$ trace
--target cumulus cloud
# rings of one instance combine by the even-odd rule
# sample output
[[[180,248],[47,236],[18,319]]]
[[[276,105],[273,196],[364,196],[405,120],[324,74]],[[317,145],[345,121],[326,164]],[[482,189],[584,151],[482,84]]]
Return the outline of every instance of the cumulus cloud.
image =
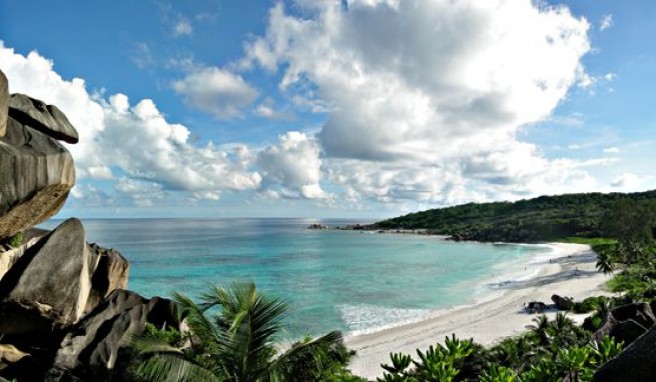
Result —
[[[210,113],[218,119],[224,119],[242,115],[242,109],[255,101],[258,95],[257,91],[252,87],[239,75],[217,67],[201,67],[192,69],[183,79],[173,82],[173,88],[178,94],[182,95],[188,104],[200,110]]]
[[[259,92],[244,79],[248,71],[263,70],[279,80],[278,88],[296,113],[311,112],[326,116],[317,136],[295,131],[280,134],[277,141],[256,150],[243,145],[197,147],[190,142],[188,127],[168,121],[150,99],[131,102],[126,95],[90,96],[81,80],[63,81],[52,69],[52,63],[33,52],[26,58],[0,48],[0,66],[10,68],[10,81],[24,82],[25,91],[36,96],[42,90],[46,101],[62,106],[87,139],[72,148],[82,177],[112,181],[116,192],[136,195],[133,202],[144,206],[154,199],[146,196],[182,190],[190,200],[217,200],[224,190],[255,190],[261,198],[299,198],[329,201],[341,196],[354,204],[366,198],[407,209],[415,203],[425,206],[526,197],[535,195],[596,189],[599,185],[587,169],[612,164],[606,157],[585,161],[563,158],[547,158],[537,145],[521,141],[522,132],[535,123],[551,120],[555,108],[575,85],[587,89],[614,79],[615,74],[589,75],[580,60],[590,50],[588,21],[573,16],[567,7],[528,0],[403,0],[355,0],[351,1],[296,1],[296,12],[288,14],[282,1],[271,8],[265,34],[247,41],[244,58],[222,67],[196,65],[191,59],[179,66],[186,74],[171,86],[189,105],[221,119],[251,115],[272,119],[285,119],[287,109],[276,107],[272,97],[257,103]],[[82,195],[92,190],[81,187],[75,191]]]
[[[583,170],[545,159],[536,146],[517,141],[517,132],[524,127],[549,118],[571,87],[583,80],[591,80],[580,60],[590,49],[587,20],[573,16],[567,7],[549,6],[527,0],[505,1],[348,1],[298,3],[307,19],[288,14],[281,2],[271,9],[266,35],[251,41],[246,48],[245,69],[257,65],[269,71],[282,71],[281,90],[292,93],[296,104],[326,104],[327,121],[317,137],[325,155],[325,169],[331,179],[344,187],[347,196],[365,195],[385,202],[401,198],[452,202],[458,194],[471,199],[483,197],[485,187],[502,188],[513,185],[518,193],[542,192],[534,180],[552,173],[551,179],[569,185],[574,183],[562,171],[571,171],[582,177]]]
[[[301,197],[311,199],[324,199],[330,196],[320,187],[321,169],[320,149],[317,141],[300,132],[291,131],[280,136],[278,144],[267,147],[259,153],[258,164],[263,170],[265,182],[270,182],[268,186],[281,187],[281,195],[288,197]]]
[[[257,116],[268,119],[275,120],[293,120],[295,116],[291,113],[286,111],[277,110],[274,103],[273,99],[267,97],[262,103],[258,105],[254,112]]]
[[[22,92],[56,105],[66,114],[79,131],[80,143],[68,147],[75,159],[78,178],[83,184],[86,179],[113,180],[114,193],[133,195],[144,205],[150,203],[135,195],[149,194],[151,199],[156,192],[189,191],[215,198],[219,191],[258,189],[261,179],[260,174],[249,168],[255,157],[246,146],[234,145],[230,148],[220,148],[210,143],[203,147],[196,147],[189,142],[190,131],[186,126],[167,121],[151,99],[143,99],[132,105],[126,95],[116,94],[106,98],[91,94],[86,90],[84,81],[80,79],[64,80],[53,69],[53,63],[34,51],[25,56],[18,54],[0,43],[0,67],[9,78],[10,92]],[[95,188],[78,183],[74,196],[82,197],[93,192]],[[115,179],[113,168],[123,175],[120,179]]]

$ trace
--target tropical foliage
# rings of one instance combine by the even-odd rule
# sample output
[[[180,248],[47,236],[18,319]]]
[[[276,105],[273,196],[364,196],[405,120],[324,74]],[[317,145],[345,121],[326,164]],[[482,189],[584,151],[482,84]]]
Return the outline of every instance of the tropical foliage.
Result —
[[[633,245],[643,243],[643,239],[653,231],[656,201],[656,190],[642,193],[624,194],[619,193],[607,194],[594,193],[547,196],[514,202],[472,203],[457,206],[414,213],[376,223],[370,228],[379,229],[424,229],[436,234],[450,235],[456,239],[484,241],[526,242],[549,241],[569,237],[609,237],[607,231],[615,231],[619,236],[629,238],[623,245],[633,251]]]
[[[202,296],[201,303],[197,304],[183,294],[175,294],[174,298],[179,306],[181,317],[191,330],[185,334],[177,337],[175,333],[150,333],[135,340],[134,346],[141,361],[136,372],[143,380],[156,381],[218,381],[241,382],[296,381],[321,380],[323,373],[329,370],[333,373],[339,372],[338,366],[346,364],[351,354],[343,347],[341,334],[335,331],[318,338],[308,338],[293,344],[286,350],[282,352],[279,336],[288,306],[284,300],[258,293],[253,283],[237,283],[227,288],[213,287]],[[211,314],[212,309],[216,309],[217,313]]]

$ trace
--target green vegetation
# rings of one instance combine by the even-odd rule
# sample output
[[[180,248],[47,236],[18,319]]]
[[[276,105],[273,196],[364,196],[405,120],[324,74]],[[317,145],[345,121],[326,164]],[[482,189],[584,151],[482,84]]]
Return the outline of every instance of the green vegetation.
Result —
[[[627,243],[629,249],[634,242],[642,240],[653,227],[654,206],[656,206],[656,190],[642,193],[625,194],[617,193],[608,194],[594,193],[553,196],[543,196],[528,200],[521,200],[513,203],[505,202],[485,203],[481,204],[471,203],[457,206],[414,213],[376,223],[370,228],[377,229],[425,229],[434,234],[450,235],[457,240],[524,242],[555,241],[564,238],[589,238],[610,237],[608,231],[618,232],[624,227],[624,237],[632,237]],[[615,220],[604,219],[610,212],[615,213]],[[633,231],[637,227],[641,228],[637,231]]]
[[[6,243],[10,246],[15,248],[23,244],[24,240],[24,234],[23,232],[19,232],[6,239]]]
[[[390,363],[382,366],[386,373],[377,382],[438,382],[473,381],[477,380],[491,382],[537,382],[562,380],[565,376],[571,381],[590,381],[597,367],[616,355],[621,351],[622,345],[607,337],[598,342],[590,341],[590,333],[577,326],[565,314],[559,313],[554,321],[549,321],[545,315],[536,317],[528,332],[516,338],[507,339],[489,349],[485,349],[469,340],[460,340],[454,337],[446,338],[444,344],[433,345],[426,351],[417,350],[417,360],[406,354],[390,354]]]
[[[258,293],[253,283],[232,284],[228,289],[216,287],[212,288],[202,296],[202,304],[196,304],[184,295],[175,294],[175,299],[180,309],[181,316],[192,331],[180,335],[174,331],[155,331],[148,329],[143,337],[135,339],[134,347],[140,363],[136,369],[136,374],[145,381],[220,381],[243,382],[278,381],[303,381],[322,380],[324,373],[336,374],[340,373],[352,354],[343,347],[341,334],[335,331],[314,339],[308,338],[294,344],[286,351],[279,353],[278,338],[288,306],[285,301]],[[219,312],[210,316],[209,309],[218,308]]]
[[[449,209],[429,211],[378,223],[378,228],[429,228],[466,238],[503,240],[531,238],[537,240],[565,237],[568,242],[591,244],[598,255],[597,269],[615,276],[609,283],[609,289],[619,294],[614,297],[590,297],[574,303],[573,312],[592,313],[580,327],[562,311],[551,321],[544,315],[537,316],[524,334],[514,338],[508,338],[487,349],[469,340],[447,337],[444,342],[416,352],[416,356],[399,353],[390,353],[390,362],[381,366],[384,374],[377,382],[448,382],[471,381],[496,382],[591,381],[597,368],[621,352],[623,345],[606,336],[600,341],[592,341],[592,333],[599,329],[612,308],[632,301],[653,301],[656,297],[656,247],[653,236],[656,222],[655,192],[627,195],[582,194],[540,198],[514,203],[470,204]],[[178,294],[174,296],[191,331],[182,333],[172,329],[159,330],[147,325],[145,336],[135,341],[139,366],[134,369],[138,380],[213,381],[293,381],[362,382],[366,380],[352,374],[346,367],[354,353],[345,348],[337,331],[316,339],[307,338],[293,344],[285,352],[279,353],[276,342],[287,305],[283,301],[258,294],[253,284],[236,284],[228,289],[214,288],[204,295],[201,304],[196,304],[186,297]],[[220,312],[210,319],[208,312],[213,307],[218,307]]]

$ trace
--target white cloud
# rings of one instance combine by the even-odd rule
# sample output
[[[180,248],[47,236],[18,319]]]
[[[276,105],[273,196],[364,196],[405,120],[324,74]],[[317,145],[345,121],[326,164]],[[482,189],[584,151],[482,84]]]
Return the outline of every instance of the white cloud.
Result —
[[[258,160],[258,165],[263,169],[264,181],[267,187],[274,187],[279,186],[283,188],[283,194],[289,197],[297,196],[312,199],[324,199],[330,197],[320,186],[321,168],[320,150],[317,141],[310,138],[304,133],[292,131],[279,136],[279,144],[268,147],[259,153]]]
[[[599,29],[601,31],[603,31],[613,26],[614,24],[612,16],[612,14],[608,14],[603,17],[600,22]]]
[[[262,103],[258,105],[254,112],[257,116],[268,119],[275,120],[293,120],[294,116],[292,113],[284,111],[276,110],[274,102],[272,98],[266,98]]]
[[[116,94],[106,99],[89,95],[82,79],[64,80],[54,71],[52,62],[33,52],[23,56],[6,47],[0,41],[0,67],[8,77],[11,92],[21,92],[58,106],[78,130],[80,137],[79,144],[68,146],[75,160],[78,180],[78,186],[75,193],[78,197],[89,196],[99,189],[79,184],[89,179],[111,180],[117,194],[136,195],[149,194],[151,200],[155,189],[164,192],[176,191],[213,192],[256,189],[260,186],[261,176],[250,168],[254,156],[247,147],[239,144],[227,149],[215,147],[211,142],[203,147],[196,147],[189,142],[190,130],[185,126],[167,121],[152,100],[144,99],[132,105],[124,94]],[[114,179],[113,168],[122,174],[118,180]]]
[[[184,79],[173,82],[173,89],[178,93],[183,96],[188,104],[201,110],[210,113],[220,119],[241,116],[243,108],[254,102],[258,95],[257,91],[245,82],[242,77],[229,71],[215,67],[201,67],[191,69]]]
[[[349,1],[347,9],[339,2],[296,3],[310,18],[302,19],[286,13],[281,3],[272,8],[266,35],[248,43],[244,69],[257,64],[269,71],[283,70],[280,87],[300,103],[328,105],[320,111],[328,113],[328,120],[317,137],[326,155],[323,165],[331,180],[343,186],[348,197],[364,196],[387,202],[400,199],[437,201],[474,200],[490,196],[498,198],[493,189],[515,188],[515,193],[542,193],[545,185],[535,180],[547,177],[559,183],[550,188],[590,185],[590,178],[572,163],[546,160],[535,146],[517,141],[516,134],[524,126],[547,119],[572,86],[581,81],[592,80],[581,65],[580,58],[590,50],[587,20],[572,16],[567,8],[537,5],[529,0],[503,1],[363,1]],[[584,181],[574,181],[567,173]]]
[[[607,154],[615,154],[620,153],[620,149],[617,147],[607,147],[609,148],[604,148],[602,151]]]
[[[175,24],[173,27],[172,32],[175,37],[186,36],[191,36],[193,33],[193,28],[190,22],[186,19],[181,17]]]

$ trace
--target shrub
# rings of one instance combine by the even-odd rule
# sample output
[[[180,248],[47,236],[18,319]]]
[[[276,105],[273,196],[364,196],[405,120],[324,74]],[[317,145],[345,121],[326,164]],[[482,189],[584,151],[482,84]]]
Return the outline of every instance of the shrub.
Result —
[[[606,302],[610,300],[610,298],[605,296],[593,296],[585,299],[581,302],[575,303],[574,310],[575,313],[586,313],[594,311],[600,308]]]
[[[12,247],[17,247],[23,244],[24,239],[24,235],[23,232],[19,232],[9,238],[7,243]]]

